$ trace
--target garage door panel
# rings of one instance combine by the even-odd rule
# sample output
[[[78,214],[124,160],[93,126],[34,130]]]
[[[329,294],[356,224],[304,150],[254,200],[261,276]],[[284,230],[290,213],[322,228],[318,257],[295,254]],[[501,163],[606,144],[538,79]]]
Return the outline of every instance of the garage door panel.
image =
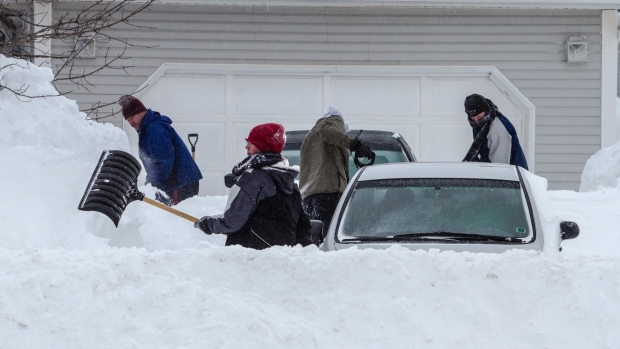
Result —
[[[430,86],[429,93],[430,97],[429,116],[440,117],[448,116],[446,117],[462,116],[465,121],[464,104],[464,100],[467,95],[475,93],[480,94],[484,96],[495,95],[497,90],[496,86],[487,79],[482,79],[468,78],[462,79],[434,77],[430,79]],[[492,90],[494,93],[487,93]]]
[[[267,76],[236,76],[234,79],[235,111],[240,114],[277,114],[292,115],[313,112],[320,115],[323,102],[323,77]]]
[[[430,106],[428,115],[440,118],[445,117],[452,117],[456,116],[465,118],[464,109],[464,98],[471,94],[479,94],[491,99],[501,112],[514,123],[522,118],[517,104],[513,101],[505,94],[498,94],[497,87],[491,80],[479,78],[446,78],[434,77],[430,79]]]
[[[224,182],[224,178],[225,174],[231,171],[205,171],[201,169],[202,174],[204,178],[199,182],[200,190],[200,195],[219,195],[228,195],[229,189],[225,187]]]
[[[392,77],[388,78],[372,77],[333,77],[334,101],[334,105],[336,105],[347,114],[362,116],[376,117],[389,115],[398,116],[407,115],[419,116],[421,103],[420,98],[421,87],[419,78],[396,78]]]
[[[196,104],[199,104],[201,112],[208,113],[225,113],[226,110],[225,105],[226,98],[225,77],[216,75],[195,77],[167,75],[153,84],[149,89],[149,93],[140,99],[149,108],[159,111],[167,116],[170,111],[163,107],[174,104],[174,112],[179,113],[191,113],[196,111]]]
[[[470,146],[472,141],[472,132],[469,125],[439,124],[427,124],[422,126],[422,155],[419,161],[462,161]]]
[[[221,122],[200,122],[196,120],[191,122],[174,121],[172,125],[175,129],[190,151],[191,151],[191,146],[188,139],[188,134],[193,133],[198,134],[198,140],[195,147],[196,160],[200,165],[204,164],[201,169],[210,164],[223,164],[225,160],[225,123]]]
[[[248,136],[251,129],[258,124],[262,123],[262,121],[258,121],[255,123],[233,123],[231,127],[233,136],[229,139],[229,143],[232,150],[231,154],[230,152],[231,157],[227,163],[228,166],[231,167],[240,161],[247,156],[245,148],[246,143],[245,139]]]

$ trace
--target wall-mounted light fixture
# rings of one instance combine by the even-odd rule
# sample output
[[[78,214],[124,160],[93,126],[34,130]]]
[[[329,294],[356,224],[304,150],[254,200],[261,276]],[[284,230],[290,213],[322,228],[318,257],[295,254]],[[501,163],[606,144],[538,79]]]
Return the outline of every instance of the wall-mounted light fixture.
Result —
[[[567,63],[583,63],[587,62],[587,47],[588,43],[584,35],[573,35],[566,41]]]
[[[96,58],[96,49],[95,40],[94,36],[83,36],[76,38],[75,49],[78,53],[78,56],[82,58]]]

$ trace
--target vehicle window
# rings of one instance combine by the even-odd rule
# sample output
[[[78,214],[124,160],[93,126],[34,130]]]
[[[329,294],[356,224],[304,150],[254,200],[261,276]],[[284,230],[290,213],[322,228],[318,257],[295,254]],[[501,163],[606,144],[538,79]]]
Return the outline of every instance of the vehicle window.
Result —
[[[408,162],[406,155],[402,151],[390,150],[373,150],[375,153],[375,164],[389,163],[400,162]],[[349,159],[349,176],[352,178],[355,173],[359,170],[356,166],[354,162],[353,158],[350,154]],[[366,163],[366,159],[362,158],[360,161],[363,163]]]
[[[282,156],[288,160],[290,166],[297,165],[297,167],[300,163],[300,149],[292,149],[286,150],[286,149],[281,152]]]
[[[413,180],[404,180],[359,182],[348,203],[338,232],[339,238],[348,237],[380,237],[404,234],[446,232],[487,235],[516,238],[525,238],[533,236],[526,202],[518,182],[508,181],[480,180],[429,179]]]

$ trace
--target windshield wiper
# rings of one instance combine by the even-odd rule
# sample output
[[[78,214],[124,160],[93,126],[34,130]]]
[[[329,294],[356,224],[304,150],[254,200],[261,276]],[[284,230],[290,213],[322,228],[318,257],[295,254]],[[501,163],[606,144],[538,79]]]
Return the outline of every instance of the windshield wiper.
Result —
[[[371,242],[388,241],[393,240],[392,237],[388,236],[358,236],[356,237],[347,238],[340,240],[343,242],[354,242],[358,241]]]
[[[462,241],[472,240],[479,241],[487,241],[510,242],[515,242],[522,243],[524,239],[510,237],[489,235],[479,234],[459,233],[446,231],[436,231],[438,232],[422,233],[413,233],[401,234],[392,236],[390,237],[397,240],[404,239],[446,239]]]
[[[436,231],[438,232],[416,233],[411,233],[388,236],[360,236],[342,239],[341,242],[373,242],[396,241],[436,240],[445,240],[468,241],[490,241],[505,242],[524,243],[523,239],[499,236],[476,234],[459,233],[444,231]]]

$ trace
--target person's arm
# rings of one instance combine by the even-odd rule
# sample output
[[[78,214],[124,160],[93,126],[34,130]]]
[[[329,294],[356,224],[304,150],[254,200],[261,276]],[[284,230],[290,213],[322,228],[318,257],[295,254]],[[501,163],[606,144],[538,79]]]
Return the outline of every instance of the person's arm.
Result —
[[[229,194],[234,196],[229,205],[222,216],[207,216],[202,218],[199,222],[195,223],[195,227],[201,230],[207,234],[230,234],[239,231],[247,222],[256,208],[255,201],[249,193],[235,185]]]
[[[341,147],[349,149],[353,138],[343,131],[344,129],[344,122],[341,117],[337,116],[329,116],[325,121],[323,125],[317,131],[318,135],[324,142],[335,145]]]
[[[303,209],[300,212],[300,216],[297,224],[296,231],[296,244],[300,244],[305,247],[306,246],[313,244],[311,233],[311,223],[309,218]]]
[[[264,195],[269,196],[270,191],[265,188],[265,172],[258,170],[248,170],[241,175],[236,183],[231,189],[229,193],[229,199],[223,216],[207,216],[202,218],[199,222],[195,223],[195,227],[200,229],[207,234],[228,234],[237,232],[248,222]],[[275,186],[271,189],[275,190]]]
[[[153,125],[146,130],[145,148],[148,158],[144,160],[147,173],[147,183],[151,183],[155,186],[162,185],[167,185],[169,178],[171,177],[174,165],[174,157],[175,151],[172,137],[166,128],[162,127],[153,127]]]

